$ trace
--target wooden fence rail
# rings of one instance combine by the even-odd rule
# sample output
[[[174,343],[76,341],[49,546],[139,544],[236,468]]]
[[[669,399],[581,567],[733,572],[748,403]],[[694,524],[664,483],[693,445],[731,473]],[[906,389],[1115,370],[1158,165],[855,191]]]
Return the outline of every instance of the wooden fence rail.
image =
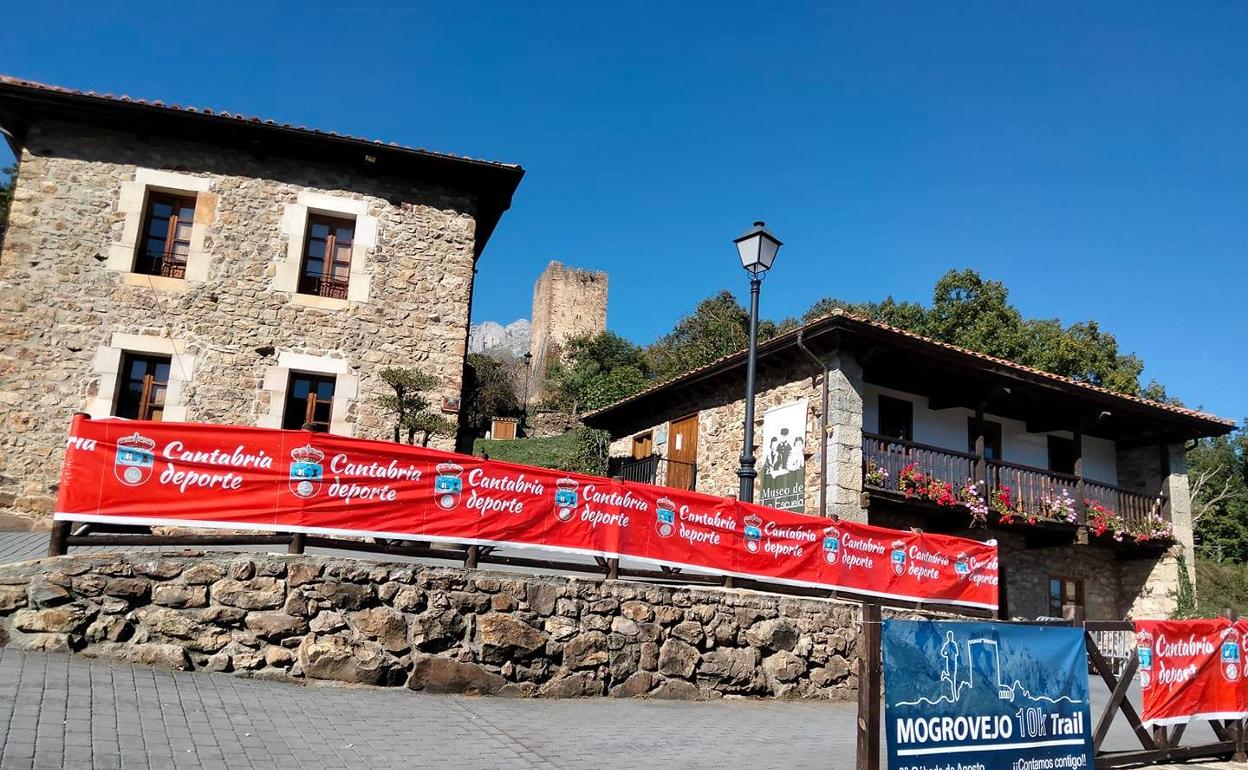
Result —
[[[1187,725],[1147,729],[1129,695],[1131,684],[1140,664],[1133,644],[1120,670],[1106,653],[1117,652],[1118,640],[1126,633],[1135,633],[1130,621],[1085,621],[1083,607],[1068,605],[1063,620],[1043,621],[1047,625],[1064,625],[1083,628],[1088,662],[1092,671],[1100,677],[1110,692],[1110,697],[1096,720],[1093,735],[1093,751],[1096,770],[1208,758],[1225,758],[1240,762],[1248,761],[1245,751],[1245,720],[1208,720],[1215,740],[1198,744],[1182,744]],[[859,637],[859,702],[857,726],[857,770],[876,770],[880,768],[881,701],[883,694],[880,608],[864,602]],[[1103,746],[1115,719],[1120,715],[1126,719],[1139,743],[1139,748],[1110,751]],[[1101,647],[1099,639],[1114,639],[1115,648],[1109,652]],[[1234,621],[1234,614],[1228,610],[1226,616]]]

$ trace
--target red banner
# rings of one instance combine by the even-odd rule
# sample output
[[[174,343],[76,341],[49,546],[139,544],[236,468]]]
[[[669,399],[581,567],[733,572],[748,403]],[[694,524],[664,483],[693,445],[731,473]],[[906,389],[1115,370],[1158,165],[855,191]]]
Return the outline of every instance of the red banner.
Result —
[[[539,548],[596,556],[628,558],[663,565],[798,585],[852,591],[872,596],[996,609],[998,568],[996,544],[946,536],[907,532],[777,510],[698,493],[493,461],[417,447],[316,433],[218,425],[78,419],[72,424],[55,518],[61,520],[246,529]]]
[[[1143,696],[1142,722],[1147,726],[1185,723],[1192,719],[1236,719],[1248,716],[1248,693],[1245,689],[1243,659],[1244,626],[1222,618],[1173,621],[1135,621],[1140,684]]]

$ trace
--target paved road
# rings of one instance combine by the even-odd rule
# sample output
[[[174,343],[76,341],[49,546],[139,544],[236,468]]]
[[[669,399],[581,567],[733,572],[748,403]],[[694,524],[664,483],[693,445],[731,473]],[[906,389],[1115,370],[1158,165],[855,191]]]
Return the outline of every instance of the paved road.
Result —
[[[404,690],[297,685],[241,679],[227,674],[176,672],[66,655],[32,653],[0,648],[0,768],[349,768],[604,768],[637,766],[669,768],[853,768],[855,707],[843,704],[765,701],[682,702],[590,700],[514,700],[417,694]],[[47,534],[0,533],[0,563],[38,557],[46,552]],[[1135,742],[1123,719],[1117,719],[1106,746],[1112,749],[1128,748]],[[1098,717],[1108,691],[1093,677],[1093,720]],[[1192,726],[1185,743],[1208,740],[1208,727]],[[396,559],[361,553],[361,558]]]
[[[305,768],[456,768],[463,770],[547,768],[557,770],[642,767],[730,770],[801,769],[848,770],[854,766],[854,707],[842,704],[771,701],[724,701],[704,703],[610,700],[517,700],[426,695],[395,689],[302,686],[242,679],[230,675],[148,668],[71,655],[33,653],[0,648],[0,770],[43,768]]]
[[[21,768],[424,768],[625,768],[634,766],[676,768],[850,768],[853,754],[852,709],[843,706],[800,702],[624,702],[602,699],[571,701],[534,701],[425,695],[402,690],[300,686],[240,679],[230,675],[145,668],[69,655],[30,653],[0,648],[0,769]]]

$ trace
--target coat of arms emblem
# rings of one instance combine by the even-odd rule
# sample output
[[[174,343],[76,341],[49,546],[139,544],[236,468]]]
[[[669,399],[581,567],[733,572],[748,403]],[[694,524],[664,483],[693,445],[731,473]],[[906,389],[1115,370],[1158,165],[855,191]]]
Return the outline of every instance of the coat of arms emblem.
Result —
[[[828,564],[836,564],[839,558],[840,544],[840,532],[832,526],[824,530],[823,544],[824,558]]]
[[[314,496],[319,492],[323,478],[323,467],[321,463],[325,453],[309,444],[291,450],[292,461],[289,470],[289,487],[292,493],[301,498],[307,499]]]
[[[1141,689],[1147,689],[1151,683],[1153,663],[1153,637],[1150,631],[1144,630],[1138,633],[1136,638],[1137,648],[1136,652],[1139,662],[1139,678]]]
[[[463,467],[453,462],[446,462],[435,465],[436,474],[434,484],[435,504],[443,510],[451,510],[457,506],[462,494],[462,479]]]
[[[118,439],[114,468],[116,479],[129,486],[139,486],[149,480],[153,472],[155,456],[154,452],[156,441],[136,433]]]
[[[744,544],[747,551],[751,553],[758,553],[761,547],[762,529],[763,522],[761,518],[754,514],[748,514],[744,520]]]
[[[891,558],[891,562],[894,573],[899,576],[903,574],[905,570],[906,556],[905,543],[901,540],[897,540],[892,543]]]
[[[567,522],[571,520],[579,503],[579,497],[578,493],[579,483],[573,479],[563,478],[556,481],[555,504],[556,508],[555,515],[561,522]]]
[[[673,501],[663,496],[656,501],[656,527],[658,534],[662,537],[669,537],[673,532],[675,528],[675,505]]]
[[[965,578],[970,572],[970,566],[965,554],[958,554],[955,564],[955,572],[959,578]]]
[[[1234,628],[1230,628],[1225,631],[1220,652],[1223,676],[1229,682],[1238,682],[1240,674],[1240,632]]]

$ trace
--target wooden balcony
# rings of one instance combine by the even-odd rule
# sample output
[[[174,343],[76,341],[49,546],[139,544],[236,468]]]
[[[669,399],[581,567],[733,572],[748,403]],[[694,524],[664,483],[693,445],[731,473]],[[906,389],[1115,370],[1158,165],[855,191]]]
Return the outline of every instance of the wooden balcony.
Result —
[[[980,507],[982,520],[991,525],[1023,530],[1033,539],[1062,539],[1084,528],[1089,538],[1107,543],[1151,547],[1170,543],[1164,537],[1137,542],[1141,534],[1166,528],[1170,519],[1166,497],[1135,491],[1069,474],[983,457],[979,455],[863,432],[864,492],[895,503],[909,503],[912,510],[944,515],[945,526],[961,527],[976,507]],[[933,491],[926,495],[918,489]]]

